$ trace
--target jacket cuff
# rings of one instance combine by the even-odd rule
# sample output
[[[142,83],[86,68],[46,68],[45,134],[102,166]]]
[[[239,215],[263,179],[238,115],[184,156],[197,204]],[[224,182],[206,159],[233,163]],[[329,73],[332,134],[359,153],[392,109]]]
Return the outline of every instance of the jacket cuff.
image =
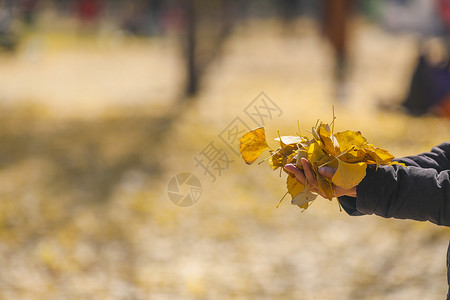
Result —
[[[359,216],[364,215],[363,213],[359,212],[356,208],[356,199],[355,197],[345,196],[340,196],[342,197],[338,197],[338,200],[343,209],[351,216]]]

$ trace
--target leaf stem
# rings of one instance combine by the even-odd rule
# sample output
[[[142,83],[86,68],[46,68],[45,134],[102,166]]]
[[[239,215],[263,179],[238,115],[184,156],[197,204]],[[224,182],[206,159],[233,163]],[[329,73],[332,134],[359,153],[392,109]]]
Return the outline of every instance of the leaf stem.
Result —
[[[284,195],[280,200],[277,205],[276,208],[278,208],[282,201],[286,196],[289,192],[287,191]]]
[[[334,128],[335,118],[336,120],[335,114],[334,105],[332,105],[332,123],[331,121],[332,127],[332,135],[334,135]]]
[[[276,152],[274,153],[268,157],[258,163],[258,165],[269,159],[280,152],[282,150],[276,149],[278,150],[271,150]]]

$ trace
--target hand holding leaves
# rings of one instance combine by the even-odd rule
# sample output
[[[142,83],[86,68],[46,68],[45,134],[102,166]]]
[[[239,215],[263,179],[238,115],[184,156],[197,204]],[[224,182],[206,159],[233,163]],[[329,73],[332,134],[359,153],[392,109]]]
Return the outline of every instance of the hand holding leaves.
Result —
[[[301,158],[301,164],[303,167],[303,171],[298,168],[293,164],[285,164],[284,169],[294,175],[297,181],[306,187],[312,192],[320,194],[322,197],[326,198],[326,194],[322,192],[318,189],[317,181],[314,175],[311,165],[306,158]],[[346,195],[356,197],[356,188],[355,186],[348,189],[339,186],[335,186],[334,196],[338,197]],[[332,168],[327,166],[323,166],[318,169],[320,175],[321,175],[328,179],[332,179],[333,175],[335,174],[337,169]]]
[[[280,148],[274,150],[267,145],[264,128],[260,127],[247,133],[241,138],[239,149],[243,158],[247,164],[253,163],[265,149],[269,149],[271,155],[266,159],[273,170],[280,168],[288,173],[286,185],[289,193],[292,197],[292,203],[304,209],[308,208],[311,201],[315,200],[318,194],[330,200],[335,197],[345,195],[356,196],[356,187],[366,175],[367,164],[384,165],[398,164],[393,161],[394,156],[387,151],[369,144],[359,131],[348,130],[334,134],[332,128],[327,124],[321,123],[312,128],[312,140],[300,135],[296,136],[279,136],[276,140],[280,143]]]

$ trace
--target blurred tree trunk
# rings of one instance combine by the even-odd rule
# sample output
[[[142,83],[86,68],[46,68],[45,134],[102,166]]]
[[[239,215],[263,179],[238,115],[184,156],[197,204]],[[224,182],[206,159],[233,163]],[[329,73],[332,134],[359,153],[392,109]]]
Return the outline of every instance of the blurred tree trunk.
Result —
[[[196,21],[195,0],[185,0],[185,7],[184,7],[186,16],[185,19],[185,32],[186,44],[184,53],[185,57],[186,71],[187,74],[186,83],[185,95],[189,97],[195,95],[199,88],[199,84],[198,80],[199,76],[199,70],[197,65],[196,56],[196,49],[197,45],[196,36]]]
[[[185,19],[183,31],[184,47],[183,55],[185,63],[186,73],[185,96],[189,98],[196,95],[199,92],[202,79],[206,69],[220,54],[224,44],[231,32],[233,23],[233,18],[234,0],[181,0],[183,4],[183,9],[185,13]]]
[[[0,48],[11,52],[15,51],[18,41],[17,35],[15,33],[12,27],[14,17],[13,15],[15,6],[13,5],[15,4],[13,0],[6,0],[2,2],[0,0]]]

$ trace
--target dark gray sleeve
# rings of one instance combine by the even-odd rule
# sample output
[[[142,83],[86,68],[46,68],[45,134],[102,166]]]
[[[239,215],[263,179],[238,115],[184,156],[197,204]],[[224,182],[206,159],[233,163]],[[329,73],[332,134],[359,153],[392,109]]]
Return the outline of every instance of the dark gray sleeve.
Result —
[[[450,143],[445,143],[433,148],[431,152],[403,158],[397,161],[405,163],[408,167],[394,166],[380,166],[377,171],[375,166],[368,166],[366,176],[357,187],[357,198],[347,197],[340,197],[339,200],[346,212],[352,215],[375,214],[387,218],[411,219],[422,221],[427,220],[439,225],[450,226]]]
[[[396,166],[380,166],[377,171],[375,167],[371,166],[367,169],[367,175],[357,187],[356,210],[364,214],[375,214],[387,218],[411,219],[421,221],[429,221],[439,225],[450,226],[450,170],[447,170],[439,172],[434,169],[410,166],[406,167]]]
[[[450,170],[450,144],[448,141],[447,143],[443,143],[438,146],[434,147],[430,152],[423,153],[415,156],[409,156],[402,158],[396,160],[401,162],[408,166],[413,166],[425,168],[430,168],[434,169],[439,172],[445,170]]]

